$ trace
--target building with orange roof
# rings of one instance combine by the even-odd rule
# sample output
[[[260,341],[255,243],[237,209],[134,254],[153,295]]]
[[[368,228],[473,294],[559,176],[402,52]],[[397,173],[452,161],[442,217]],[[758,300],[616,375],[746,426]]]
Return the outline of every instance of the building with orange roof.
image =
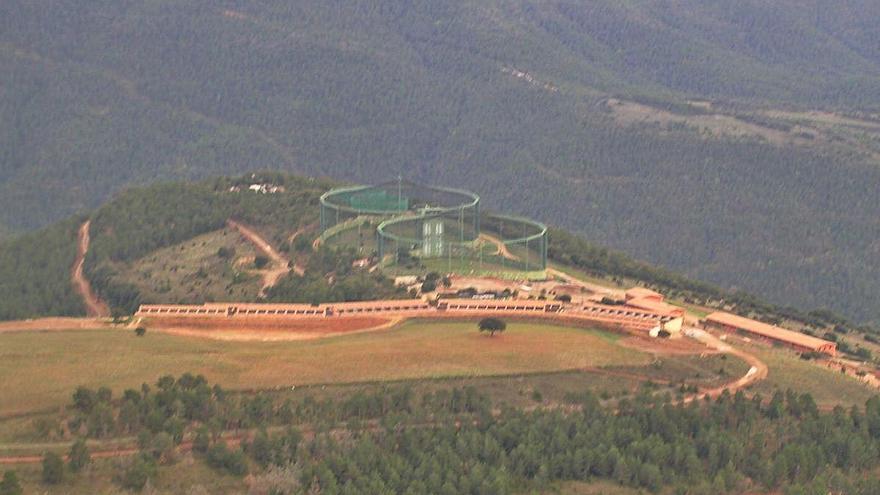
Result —
[[[724,312],[716,312],[707,316],[704,321],[706,326],[730,332],[741,332],[750,334],[769,341],[781,343],[802,352],[817,352],[833,356],[837,353],[836,343],[830,341],[788,330],[751,319]]]
[[[651,298],[634,298],[626,301],[625,305],[631,307],[648,310],[658,314],[674,317],[683,317],[685,313],[685,309]]]
[[[625,291],[625,297],[627,301],[635,299],[649,299],[661,302],[665,299],[664,295],[653,290],[643,287],[633,287]]]

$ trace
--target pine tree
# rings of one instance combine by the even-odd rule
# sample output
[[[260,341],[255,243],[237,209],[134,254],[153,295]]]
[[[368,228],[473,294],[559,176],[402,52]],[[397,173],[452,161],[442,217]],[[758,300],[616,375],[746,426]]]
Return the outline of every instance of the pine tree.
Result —
[[[74,442],[68,455],[68,464],[71,471],[75,473],[78,472],[88,465],[91,461],[90,454],[84,439],[80,438]]]
[[[42,465],[42,478],[45,483],[50,484],[58,484],[63,480],[64,470],[64,465],[61,456],[53,452],[48,452],[43,456]]]

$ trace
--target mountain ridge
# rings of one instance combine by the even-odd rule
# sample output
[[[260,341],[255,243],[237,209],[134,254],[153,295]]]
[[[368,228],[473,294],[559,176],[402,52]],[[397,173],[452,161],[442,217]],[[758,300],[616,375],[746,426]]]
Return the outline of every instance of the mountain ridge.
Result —
[[[420,181],[471,187],[511,212],[549,220],[609,246],[723,286],[757,292],[785,304],[832,307],[866,322],[880,318],[870,294],[880,289],[870,261],[876,253],[880,142],[875,129],[806,115],[808,109],[825,109],[833,115],[876,119],[880,88],[875,27],[865,21],[877,7],[866,1],[739,3],[735,6],[691,0],[580,3],[551,0],[471,2],[440,6],[433,2],[263,2],[101,2],[76,10],[57,0],[38,7],[16,0],[0,5],[0,60],[8,69],[0,78],[0,221],[21,232],[97,206],[121,188],[162,180],[191,179],[262,169],[278,169],[368,183],[403,172]],[[688,113],[708,111],[686,103],[697,99],[711,101],[707,119],[717,114],[784,130],[787,141],[776,143],[763,136],[718,132]],[[605,103],[611,97],[679,115],[623,122]]]

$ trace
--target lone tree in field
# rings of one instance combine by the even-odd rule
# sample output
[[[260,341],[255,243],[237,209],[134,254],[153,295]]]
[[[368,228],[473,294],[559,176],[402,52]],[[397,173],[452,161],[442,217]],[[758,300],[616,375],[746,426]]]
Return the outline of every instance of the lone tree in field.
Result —
[[[144,327],[137,327],[135,330],[135,334],[140,337],[144,336],[146,332],[146,328]]]
[[[478,325],[480,332],[488,332],[490,336],[494,336],[496,332],[504,332],[506,329],[506,323],[503,321],[497,318],[488,317],[481,320]]]

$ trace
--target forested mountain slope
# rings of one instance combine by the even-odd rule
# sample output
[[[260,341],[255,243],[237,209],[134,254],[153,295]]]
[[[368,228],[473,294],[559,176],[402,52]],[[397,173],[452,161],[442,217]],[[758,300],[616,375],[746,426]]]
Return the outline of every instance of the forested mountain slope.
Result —
[[[754,291],[776,301],[809,307],[828,306],[863,320],[880,319],[880,269],[875,265],[880,235],[878,104],[880,97],[880,33],[875,22],[880,6],[867,0],[706,2],[696,0],[575,2],[558,0],[402,1],[101,1],[75,5],[58,0],[9,0],[0,5],[0,187],[0,225],[26,230],[98,204],[124,185],[270,167],[369,183],[397,175],[477,190],[496,208],[528,215],[581,232],[590,239],[711,282]],[[642,104],[651,117],[624,118],[609,98]],[[733,119],[733,130],[709,126],[718,117]],[[809,107],[838,112],[814,115],[795,112]],[[684,103],[693,99],[712,101],[712,106]]]

